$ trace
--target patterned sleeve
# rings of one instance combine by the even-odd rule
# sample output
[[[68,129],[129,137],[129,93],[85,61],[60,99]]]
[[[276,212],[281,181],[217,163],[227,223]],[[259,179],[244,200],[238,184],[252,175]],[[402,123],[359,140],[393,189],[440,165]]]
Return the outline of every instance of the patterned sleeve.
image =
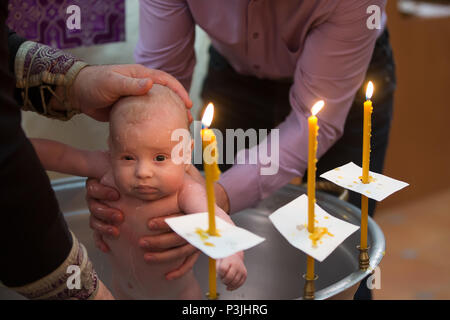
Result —
[[[72,248],[67,258],[58,268],[48,275],[34,282],[21,287],[11,287],[9,288],[29,299],[38,300],[79,300],[94,299],[98,291],[99,285],[99,279],[88,256],[86,249],[78,240],[75,235],[71,232],[73,243]],[[72,267],[75,272],[71,273],[69,267]],[[71,279],[72,273],[75,279]]]
[[[21,106],[23,110],[29,110],[40,113],[45,116],[61,120],[68,120],[80,111],[72,109],[68,96],[68,92],[74,80],[82,68],[87,67],[87,63],[81,61],[72,55],[51,47],[30,41],[25,41],[20,46],[15,57],[14,66],[14,72],[16,79],[16,87],[20,89]],[[53,96],[60,104],[64,106],[64,110],[55,110],[49,107],[49,96]],[[34,88],[39,87],[40,99],[32,97],[30,88]],[[56,85],[64,87],[64,92],[61,96],[55,92]]]

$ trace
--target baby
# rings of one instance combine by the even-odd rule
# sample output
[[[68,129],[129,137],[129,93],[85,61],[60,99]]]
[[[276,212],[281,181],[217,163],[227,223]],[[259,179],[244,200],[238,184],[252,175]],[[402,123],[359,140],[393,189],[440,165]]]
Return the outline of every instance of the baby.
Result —
[[[113,106],[110,117],[110,135],[108,139],[109,152],[79,150],[57,142],[39,139],[31,140],[44,167],[49,170],[81,176],[99,178],[102,184],[116,188],[120,193],[120,200],[106,203],[110,206],[120,209],[124,214],[124,222],[120,227],[120,239],[105,239],[111,250],[110,258],[113,266],[113,291],[116,298],[123,299],[202,299],[202,293],[192,270],[179,279],[168,281],[164,275],[169,271],[175,269],[183,263],[184,258],[158,265],[149,265],[144,261],[143,252],[138,243],[139,238],[151,233],[146,227],[148,219],[180,212],[187,214],[207,211],[206,191],[204,187],[193,180],[187,173],[190,161],[179,164],[171,158],[172,149],[180,142],[171,140],[172,131],[182,128],[188,130],[188,120],[186,110],[180,98],[168,88],[155,84],[147,95],[122,98]],[[217,272],[223,282],[228,284],[228,289],[233,290],[241,286],[246,278],[246,269],[243,262],[243,251],[217,261]],[[216,214],[229,223],[233,223],[225,212],[216,205]],[[184,141],[190,144],[188,150],[192,150],[193,141]],[[182,155],[190,159],[190,154]]]

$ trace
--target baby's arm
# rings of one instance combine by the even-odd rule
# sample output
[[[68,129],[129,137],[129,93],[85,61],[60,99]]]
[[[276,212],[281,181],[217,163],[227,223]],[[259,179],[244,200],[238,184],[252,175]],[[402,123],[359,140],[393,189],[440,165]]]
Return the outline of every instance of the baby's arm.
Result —
[[[86,177],[101,178],[106,172],[109,165],[109,161],[105,152],[99,151],[90,151],[77,149],[59,142],[43,139],[30,139],[43,166],[47,170],[68,174]]]
[[[217,260],[216,268],[222,282],[227,286],[227,290],[234,290],[240,287],[245,282],[247,275],[247,271],[244,262],[244,252],[242,251],[225,258]],[[186,174],[186,180],[184,185],[178,196],[178,201],[181,212],[188,214],[203,212],[207,211],[207,197],[205,187],[195,181]],[[215,204],[215,214],[230,224],[234,225],[234,223],[228,215],[219,207]]]

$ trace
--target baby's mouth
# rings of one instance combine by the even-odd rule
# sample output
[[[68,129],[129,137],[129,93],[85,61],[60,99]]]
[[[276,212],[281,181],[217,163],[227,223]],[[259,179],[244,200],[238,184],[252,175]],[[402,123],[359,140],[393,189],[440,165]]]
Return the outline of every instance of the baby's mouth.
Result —
[[[159,189],[150,186],[144,185],[138,185],[133,188],[139,192],[139,193],[148,194],[156,193],[158,190]]]

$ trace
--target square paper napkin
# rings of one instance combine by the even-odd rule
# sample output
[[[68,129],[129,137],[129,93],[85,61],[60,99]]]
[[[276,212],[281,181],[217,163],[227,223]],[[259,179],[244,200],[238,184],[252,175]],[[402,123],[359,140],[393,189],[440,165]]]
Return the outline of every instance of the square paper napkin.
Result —
[[[254,234],[244,229],[233,225],[216,216],[216,228],[221,236],[211,236],[207,233],[208,227],[208,212],[203,213],[189,214],[174,218],[169,218],[165,220],[172,230],[178,234],[191,244],[210,257],[214,259],[219,259],[227,257],[240,251],[248,249],[259,244],[265,240],[265,239]]]
[[[309,238],[310,234],[307,229],[308,221],[308,196],[302,195],[276,211],[268,217],[277,229],[286,239],[291,245],[297,248],[321,262],[329,256],[342,242],[360,227],[336,218],[330,215],[316,204],[315,207],[315,227],[327,228],[327,231],[317,243],[314,247],[313,241]]]
[[[409,185],[404,182],[390,178],[381,174],[369,171],[369,177],[372,177],[371,183],[363,184],[360,178],[362,175],[362,168],[351,162],[343,166],[331,170],[321,175],[320,177],[324,178],[346,189],[354,191],[377,201],[381,201],[395,192]]]

